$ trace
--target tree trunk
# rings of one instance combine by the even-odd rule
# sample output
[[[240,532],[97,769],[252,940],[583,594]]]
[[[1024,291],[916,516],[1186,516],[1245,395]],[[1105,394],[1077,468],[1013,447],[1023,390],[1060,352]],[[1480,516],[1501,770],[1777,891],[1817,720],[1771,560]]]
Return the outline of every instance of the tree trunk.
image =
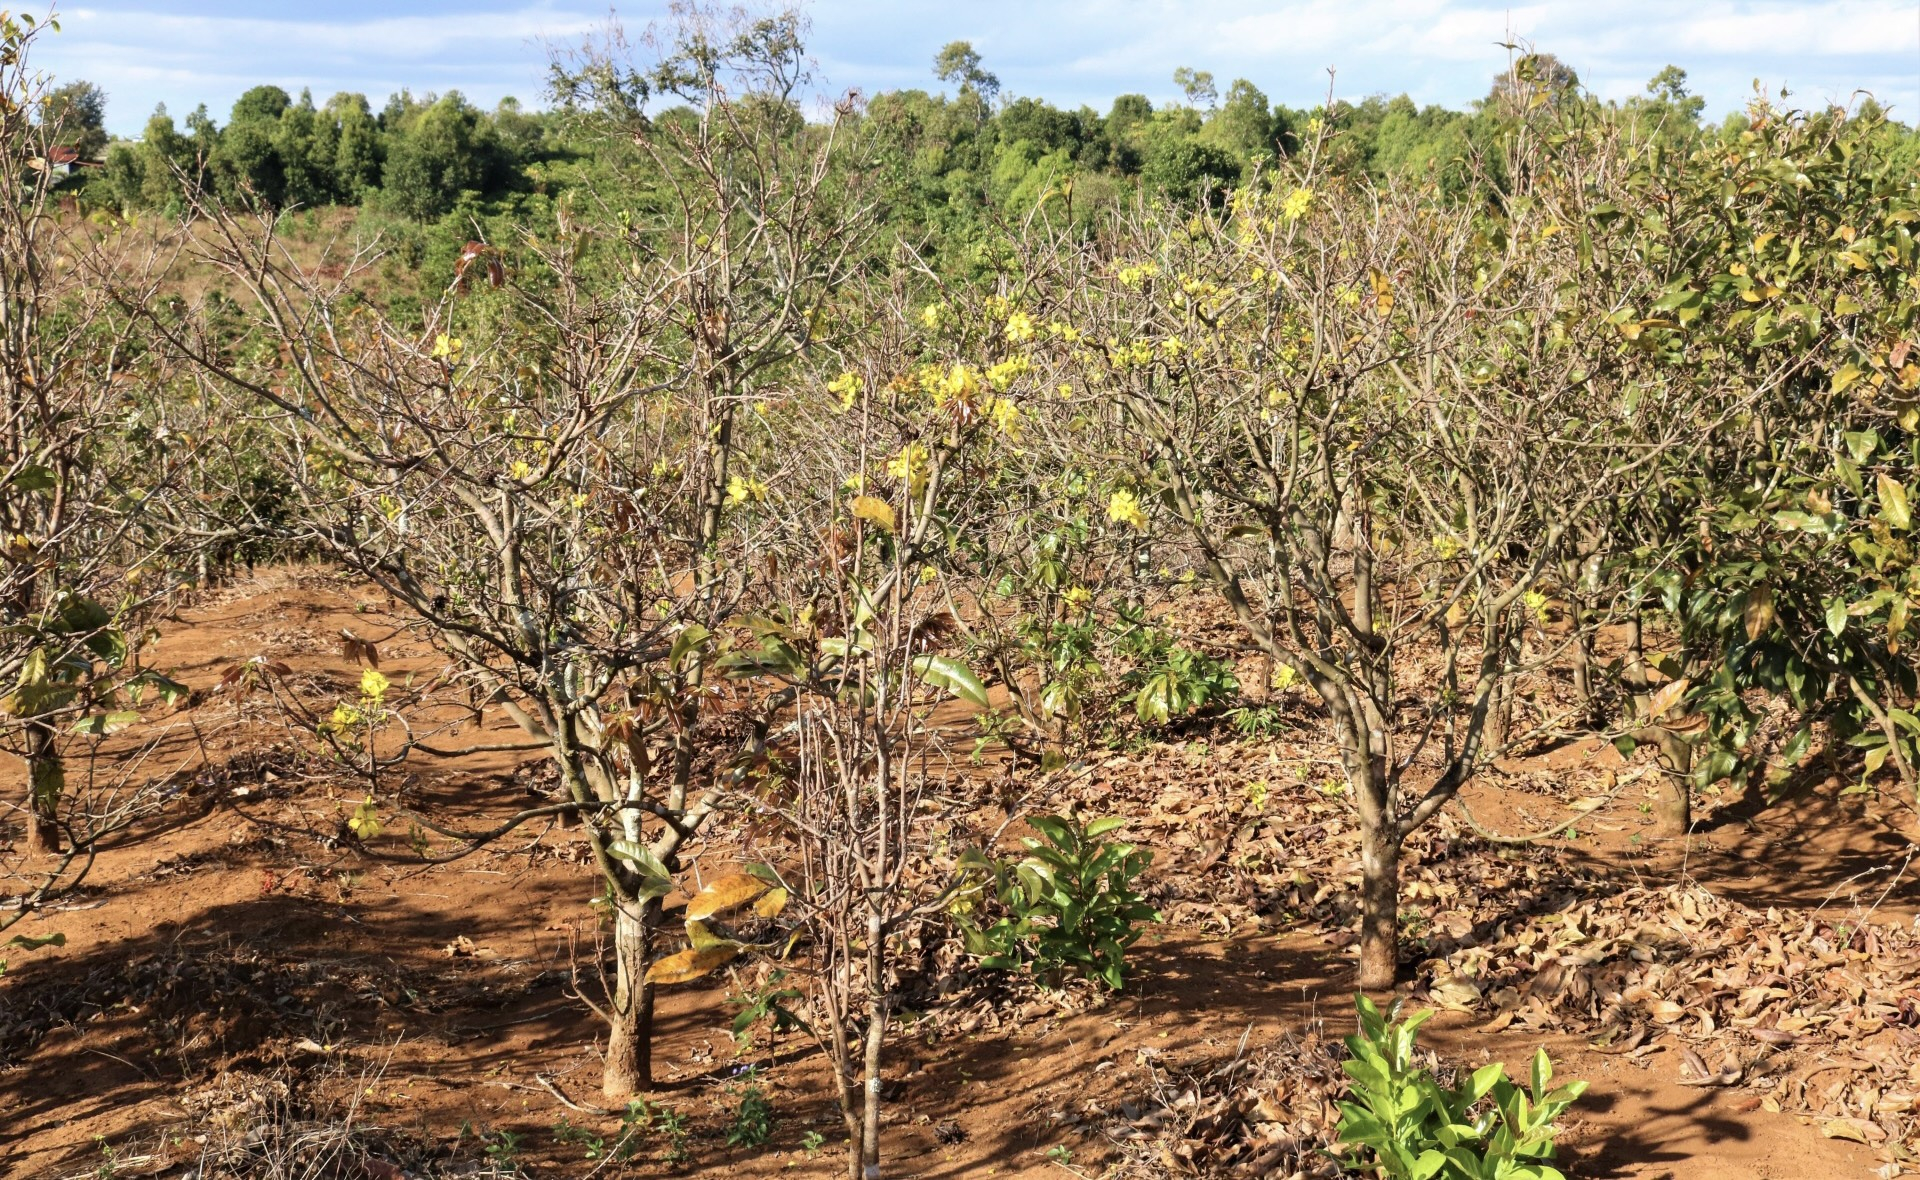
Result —
[[[870,914],[868,924],[869,989],[868,1022],[865,1039],[863,1068],[864,1082],[860,1180],[880,1180],[880,1122],[882,1095],[882,1049],[890,1013],[885,972],[885,936],[878,914]]]
[[[617,1103],[651,1089],[651,1040],[655,994],[654,986],[644,981],[660,904],[656,899],[637,907],[623,902],[616,907],[614,946],[616,962],[616,985],[611,1001],[609,1035],[603,1075],[603,1094]]]
[[[1505,676],[1500,676],[1494,683],[1483,728],[1485,747],[1497,753],[1502,752],[1509,738],[1510,700],[1511,689]]]
[[[1626,679],[1633,701],[1635,717],[1644,724],[1630,734],[1636,742],[1657,742],[1662,772],[1662,789],[1655,811],[1657,835],[1683,837],[1691,831],[1690,779],[1692,766],[1692,745],[1685,737],[1657,724],[1658,719],[1649,716],[1651,691],[1644,654],[1644,638],[1641,620],[1637,612],[1629,620]]]
[[[1361,842],[1363,877],[1359,985],[1365,991],[1383,991],[1393,988],[1398,976],[1397,933],[1399,842],[1393,829],[1394,818],[1386,815],[1380,823],[1370,822],[1363,814]]]
[[[55,731],[42,720],[27,724],[27,761],[29,787],[26,812],[26,852],[30,857],[58,853],[61,847],[58,823],[59,799],[64,787],[64,769],[55,745]]]
[[[1576,635],[1571,654],[1574,692],[1582,709],[1584,723],[1591,725],[1597,721],[1598,710],[1594,693],[1592,670],[1593,653],[1591,634],[1584,631]],[[1577,600],[1573,607],[1577,620],[1585,611]]]
[[[1662,728],[1657,731],[1664,773],[1662,790],[1656,806],[1657,830],[1659,835],[1681,837],[1688,835],[1691,829],[1691,811],[1690,788],[1693,748],[1687,738]]]

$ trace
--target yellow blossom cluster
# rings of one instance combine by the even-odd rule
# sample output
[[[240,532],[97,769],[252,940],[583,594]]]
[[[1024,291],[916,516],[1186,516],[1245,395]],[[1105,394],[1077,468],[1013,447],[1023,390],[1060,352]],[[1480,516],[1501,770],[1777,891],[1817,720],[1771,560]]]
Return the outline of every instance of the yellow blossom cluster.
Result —
[[[909,443],[893,458],[888,461],[885,471],[890,478],[908,483],[910,495],[917,499],[924,493],[930,474],[931,454],[921,442],[915,441]]]
[[[850,372],[844,372],[828,382],[826,387],[829,392],[838,396],[843,409],[851,409],[864,389],[864,383],[860,375]]]
[[[734,475],[729,480],[727,491],[727,503],[736,506],[749,502],[764,502],[768,496],[768,486],[763,482],[750,476]]]
[[[1130,525],[1135,528],[1144,530],[1147,526],[1147,520],[1135,495],[1128,490],[1118,490],[1111,494],[1107,508],[1107,513],[1109,520]]]

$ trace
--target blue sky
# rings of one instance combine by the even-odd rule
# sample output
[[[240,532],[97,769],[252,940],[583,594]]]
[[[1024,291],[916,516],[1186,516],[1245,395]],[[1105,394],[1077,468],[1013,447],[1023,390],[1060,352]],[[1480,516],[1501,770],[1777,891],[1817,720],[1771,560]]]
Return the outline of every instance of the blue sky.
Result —
[[[1105,109],[1114,94],[1142,91],[1158,102],[1176,97],[1170,73],[1181,65],[1213,71],[1222,91],[1234,77],[1248,78],[1276,101],[1309,106],[1326,95],[1330,66],[1339,97],[1407,92],[1420,102],[1460,106],[1483,94],[1506,56],[1496,43],[1513,35],[1573,64],[1589,87],[1610,98],[1635,94],[1666,63],[1682,65],[1715,114],[1740,107],[1757,77],[1773,90],[1789,86],[1802,102],[1846,101],[1855,89],[1870,89],[1910,123],[1920,109],[1920,7],[1911,0],[1558,0],[1507,5],[1473,0],[1227,0],[1186,4],[1168,0],[977,0],[969,4],[863,0],[813,0],[810,46],[822,70],[822,90],[936,87],[928,63],[945,41],[968,38],[1010,93]],[[574,43],[608,20],[608,8],[576,0],[343,0],[325,6],[213,0],[109,0],[61,7],[62,34],[45,42],[36,63],[63,78],[86,77],[108,90],[110,129],[135,134],[158,101],[180,116],[204,100],[221,122],[237,94],[260,81],[312,89],[318,102],[341,89],[365,92],[377,106],[392,90],[461,91],[486,106],[509,94],[535,106],[540,97],[547,43]],[[663,15],[664,2],[619,5],[618,18],[633,32]]]

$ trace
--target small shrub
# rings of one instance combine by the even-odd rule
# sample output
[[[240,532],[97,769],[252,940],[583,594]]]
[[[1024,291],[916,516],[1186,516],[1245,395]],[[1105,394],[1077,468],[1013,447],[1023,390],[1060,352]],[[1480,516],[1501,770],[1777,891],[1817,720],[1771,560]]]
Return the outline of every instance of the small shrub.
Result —
[[[1132,885],[1151,863],[1151,855],[1128,843],[1100,839],[1125,824],[1122,818],[1099,819],[1084,824],[1065,816],[1037,816],[1027,821],[1042,837],[1023,839],[1030,855],[1016,863],[996,861],[976,852],[963,859],[963,867],[982,873],[1006,915],[988,926],[960,919],[967,949],[989,967],[1014,971],[1028,965],[1044,979],[1070,969],[1100,980],[1117,991],[1124,985],[1125,950],[1138,939],[1142,923],[1160,921],[1160,915]]]
[[[516,1167],[522,1138],[521,1134],[505,1130],[499,1130],[482,1136],[483,1153],[487,1159],[497,1166],[510,1169]]]
[[[665,1140],[657,1157],[660,1162],[677,1167],[685,1164],[691,1160],[690,1146],[691,1134],[688,1117],[672,1108],[643,1099],[636,1099],[630,1102],[622,1119],[622,1127],[616,1159],[631,1159],[641,1138],[656,1134]]]
[[[1285,728],[1284,720],[1278,709],[1270,705],[1248,705],[1234,708],[1226,712],[1226,719],[1236,732],[1247,737],[1273,737]]]
[[[1238,691],[1238,683],[1227,662],[1175,644],[1167,633],[1153,627],[1138,627],[1117,645],[1118,651],[1138,661],[1122,680],[1131,691],[1123,699],[1133,704],[1138,719],[1151,726],[1163,726],[1182,719],[1191,713],[1232,698]]]
[[[770,1026],[771,1035],[774,1039],[791,1030],[807,1030],[807,1022],[788,1004],[804,1000],[804,993],[792,986],[782,986],[789,975],[786,971],[776,969],[759,985],[727,998],[726,1003],[739,1009],[731,1022],[730,1031],[740,1052],[752,1051],[754,1044],[754,1030],[764,1022]]]
[[[1535,1053],[1529,1089],[1509,1081],[1501,1062],[1483,1066],[1450,1088],[1441,1086],[1432,1071],[1414,1064],[1416,1031],[1433,1013],[1425,1010],[1399,1021],[1397,1003],[1384,1014],[1364,995],[1355,996],[1361,1031],[1344,1039],[1352,1056],[1342,1065],[1352,1081],[1349,1100],[1340,1102],[1339,1142],[1363,1149],[1366,1157],[1349,1163],[1395,1180],[1564,1180],[1563,1174],[1545,1162],[1553,1157],[1557,1118],[1588,1088],[1582,1080],[1548,1091],[1553,1069],[1544,1048]]]
[[[605,1155],[605,1138],[586,1128],[574,1124],[563,1115],[553,1126],[553,1137],[556,1144],[576,1146],[584,1149],[584,1158],[590,1161],[599,1160]]]
[[[748,1084],[742,1090],[726,1135],[727,1146],[753,1149],[762,1147],[771,1139],[775,1123],[773,1108],[763,1088],[756,1084]]]

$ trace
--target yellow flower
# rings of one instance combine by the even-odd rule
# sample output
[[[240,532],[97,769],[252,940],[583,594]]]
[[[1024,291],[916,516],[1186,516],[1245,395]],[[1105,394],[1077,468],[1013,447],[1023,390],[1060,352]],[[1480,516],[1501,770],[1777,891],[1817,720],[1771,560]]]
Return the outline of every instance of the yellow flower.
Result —
[[[1523,595],[1523,603],[1538,619],[1543,624],[1547,623],[1550,617],[1548,609],[1549,600],[1545,594],[1535,590],[1528,590]]]
[[[1023,343],[1032,339],[1035,334],[1035,326],[1031,317],[1025,311],[1016,311],[1009,316],[1005,328],[1005,337],[1015,343]]]
[[[916,499],[924,493],[930,473],[930,454],[924,445],[916,441],[910,443],[897,455],[887,463],[886,474],[893,479],[907,481],[911,493]]]
[[[1063,599],[1067,605],[1076,609],[1085,609],[1092,602],[1092,591],[1082,586],[1074,586],[1063,593]]]
[[[750,501],[764,501],[767,497],[768,489],[764,483],[750,477],[736,475],[730,478],[727,490],[728,503],[735,506]]]
[[[363,698],[374,705],[380,703],[390,685],[388,678],[374,668],[365,668],[360,681],[360,691]]]
[[[524,482],[532,476],[532,468],[525,459],[517,459],[513,462],[510,472],[514,480]]]
[[[1021,427],[1018,406],[1007,398],[994,398],[988,412],[996,428],[1010,439],[1017,442],[1020,436]]]
[[[1124,490],[1112,492],[1107,509],[1108,518],[1113,521],[1128,524],[1143,530],[1147,527],[1147,521],[1136,498],[1132,492]]]
[[[827,390],[839,396],[842,408],[851,409],[864,387],[863,379],[857,374],[850,372],[844,372],[827,383]]]
[[[1296,221],[1305,215],[1310,208],[1314,195],[1309,188],[1295,188],[1286,199],[1282,208],[1283,217],[1289,221]]]
[[[930,329],[934,329],[939,327],[945,315],[945,304],[928,304],[919,315],[924,326]]]
[[[1031,361],[1025,356],[1018,356],[1001,362],[988,369],[986,376],[989,384],[995,391],[1005,391],[1016,379],[1029,373],[1032,369]]]
[[[458,338],[453,338],[446,334],[439,334],[436,339],[431,352],[432,358],[450,360],[457,357],[463,348],[463,341]]]
[[[375,799],[370,794],[356,808],[351,818],[346,822],[357,837],[363,840],[372,839],[381,833],[383,826],[378,819]]]
[[[956,397],[966,401],[972,401],[980,390],[980,374],[969,366],[956,363],[934,391],[935,406],[942,406],[949,400]]]

